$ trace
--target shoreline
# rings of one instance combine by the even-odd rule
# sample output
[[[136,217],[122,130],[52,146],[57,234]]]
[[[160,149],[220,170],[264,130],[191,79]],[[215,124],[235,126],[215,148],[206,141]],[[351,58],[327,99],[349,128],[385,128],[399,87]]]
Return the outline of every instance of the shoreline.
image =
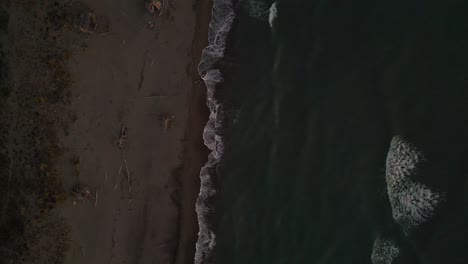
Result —
[[[209,1],[201,0],[195,9],[190,3],[171,2],[167,17],[153,17],[146,14],[139,5],[123,1],[114,5],[107,1],[92,2],[85,1],[96,14],[108,18],[111,26],[111,32],[103,37],[91,37],[86,51],[75,58],[76,62],[72,69],[76,78],[74,107],[77,111],[78,120],[65,143],[73,154],[81,158],[76,170],[80,173],[75,179],[68,179],[65,184],[71,186],[76,179],[100,190],[98,210],[89,205],[64,206],[61,210],[71,224],[73,241],[66,263],[101,263],[106,260],[111,263],[125,261],[129,263],[193,263],[198,226],[195,210],[195,201],[199,192],[199,172],[207,157],[207,152],[202,140],[202,131],[208,117],[206,105],[206,89],[200,82],[196,67],[207,39],[203,32],[207,32],[211,8]],[[104,141],[113,135],[102,124],[107,120],[112,120],[114,134],[119,123],[128,128],[128,144],[120,151],[128,158],[127,180],[119,181],[119,177],[118,165],[123,166],[117,147]],[[163,130],[156,116],[164,113],[175,115],[174,125]],[[90,134],[77,145],[72,139],[85,134]],[[106,182],[100,175],[112,179],[112,183]],[[101,105],[109,100],[107,107]],[[207,28],[202,28],[204,20]],[[101,64],[98,69],[94,63]],[[91,219],[95,219],[91,227]]]
[[[185,162],[181,171],[181,208],[179,237],[179,243],[175,264],[192,264],[194,261],[199,228],[197,215],[195,210],[195,206],[200,190],[200,170],[208,160],[209,150],[205,145],[202,137],[205,125],[210,114],[206,102],[207,89],[198,72],[198,66],[202,57],[202,51],[208,44],[208,30],[211,19],[211,15],[213,0],[197,0],[195,12],[196,12],[196,23],[192,46],[192,68],[191,72],[193,80],[193,86],[189,96],[189,115],[187,121],[187,130],[185,133],[184,156]]]

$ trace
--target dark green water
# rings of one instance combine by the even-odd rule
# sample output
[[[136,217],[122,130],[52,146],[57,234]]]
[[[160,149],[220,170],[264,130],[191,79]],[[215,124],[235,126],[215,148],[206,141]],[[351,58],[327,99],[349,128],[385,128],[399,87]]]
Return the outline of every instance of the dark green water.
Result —
[[[278,15],[272,31],[267,22],[252,18],[240,10],[237,17],[224,69],[225,82],[218,96],[241,111],[235,123],[226,132],[226,149],[224,158],[218,169],[219,192],[216,221],[217,245],[215,252],[216,263],[369,263],[375,238],[380,234],[390,234],[403,242],[405,256],[397,263],[468,263],[468,216],[465,181],[468,139],[468,1],[333,1],[290,0],[278,2]],[[407,237],[393,221],[385,184],[385,161],[390,141],[394,135],[405,136],[424,150],[431,164],[427,170],[427,184],[447,191],[447,203],[432,221],[414,236]]]

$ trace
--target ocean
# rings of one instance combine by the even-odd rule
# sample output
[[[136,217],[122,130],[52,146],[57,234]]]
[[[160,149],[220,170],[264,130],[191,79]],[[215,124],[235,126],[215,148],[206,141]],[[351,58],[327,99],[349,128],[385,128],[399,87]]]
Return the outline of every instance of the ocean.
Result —
[[[205,142],[212,152],[200,175],[202,184],[197,206],[200,229],[195,263],[279,263],[468,263],[468,253],[464,249],[468,243],[467,171],[465,161],[468,156],[468,20],[466,16],[468,2],[451,0],[445,1],[421,1],[241,0],[214,0],[213,17],[210,26],[209,46],[205,49],[199,71],[208,88],[207,103],[212,113],[204,133]]]

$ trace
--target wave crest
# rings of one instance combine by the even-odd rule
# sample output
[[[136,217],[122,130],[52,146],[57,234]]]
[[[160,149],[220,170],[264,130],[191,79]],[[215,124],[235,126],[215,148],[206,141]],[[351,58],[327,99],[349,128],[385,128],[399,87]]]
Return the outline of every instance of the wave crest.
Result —
[[[273,27],[274,23],[274,22],[276,19],[278,14],[277,13],[277,2],[274,2],[270,8],[269,13],[268,22],[269,20],[270,27]]]
[[[205,145],[211,150],[207,164],[201,169],[200,176],[201,183],[200,192],[196,204],[196,210],[198,218],[199,228],[198,240],[196,245],[195,264],[209,263],[216,243],[216,235],[209,222],[209,216],[214,210],[211,203],[216,194],[216,189],[214,185],[214,180],[216,176],[216,169],[224,151],[224,139],[220,132],[224,122],[224,108],[222,103],[216,99],[215,94],[218,85],[223,82],[223,76],[219,67],[219,62],[224,58],[227,38],[232,26],[235,16],[233,4],[232,0],[214,0],[212,14],[212,19],[209,26],[208,41],[208,46],[202,51],[202,59],[199,65],[198,70],[207,87],[207,105],[210,110],[209,120],[204,128],[203,137]]]

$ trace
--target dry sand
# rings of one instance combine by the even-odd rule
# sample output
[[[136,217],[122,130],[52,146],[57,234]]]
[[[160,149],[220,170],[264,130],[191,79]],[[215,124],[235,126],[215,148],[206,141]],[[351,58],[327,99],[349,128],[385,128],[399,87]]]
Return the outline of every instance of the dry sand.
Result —
[[[110,33],[90,36],[85,50],[71,59],[70,66],[74,82],[72,86],[72,108],[78,119],[70,126],[69,134],[61,140],[67,151],[59,165],[64,178],[65,187],[69,188],[78,181],[98,189],[98,201],[74,205],[68,200],[60,209],[70,224],[72,242],[65,263],[193,263],[196,235],[198,230],[194,208],[199,188],[199,171],[207,156],[202,140],[202,130],[207,118],[207,110],[205,106],[205,88],[195,70],[200,57],[201,50],[206,44],[207,25],[210,17],[211,1],[200,0],[197,5],[191,1],[172,0],[169,18],[155,18],[146,14],[143,5],[143,1],[109,0],[83,0],[98,16],[106,17],[110,23]],[[113,142],[122,125],[128,127],[128,142],[122,152]],[[165,134],[158,119],[158,115],[165,112],[175,115],[174,125]],[[126,167],[122,153],[126,158],[130,175],[129,180],[125,175]],[[154,28],[144,27],[150,21],[155,24]]]

